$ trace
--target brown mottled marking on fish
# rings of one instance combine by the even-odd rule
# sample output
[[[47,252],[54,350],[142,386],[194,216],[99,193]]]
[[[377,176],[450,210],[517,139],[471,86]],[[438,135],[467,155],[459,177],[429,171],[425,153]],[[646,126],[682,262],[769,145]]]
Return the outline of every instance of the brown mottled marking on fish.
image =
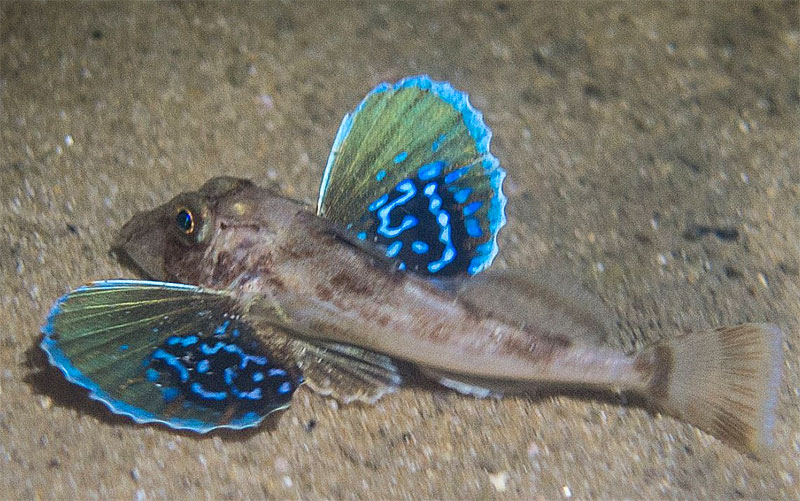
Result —
[[[426,338],[438,343],[446,343],[451,337],[454,333],[453,327],[447,327],[441,325],[431,328],[426,334]]]
[[[279,278],[275,276],[269,276],[265,282],[274,289],[280,291],[285,291],[286,287],[285,283]]]
[[[555,339],[545,337],[524,339],[513,335],[505,339],[500,346],[500,352],[531,359],[534,361],[544,363],[550,363],[558,351],[562,348],[567,346]]]
[[[285,246],[281,246],[279,252],[285,256],[294,259],[299,259],[297,260],[306,259],[312,257],[316,254],[314,247],[303,242],[304,243],[297,242],[297,245]]]
[[[155,279],[195,284],[245,305],[260,341],[271,348],[274,337],[283,335],[351,345],[366,353],[374,352],[449,376],[455,390],[469,392],[470,381],[485,381],[488,389],[548,384],[636,393],[671,414],[702,428],[744,450],[757,453],[770,445],[782,365],[780,328],[769,324],[748,324],[742,327],[689,334],[632,355],[599,343],[598,335],[612,325],[597,300],[565,281],[548,281],[545,272],[536,277],[523,272],[486,270],[459,283],[444,279],[439,284],[411,272],[399,271],[395,261],[381,258],[386,250],[372,242],[353,243],[346,228],[307,211],[298,211],[298,203],[249,184],[224,179],[210,182],[206,189],[217,193],[227,186],[238,186],[242,189],[213,197],[203,191],[181,195],[175,200],[213,208],[203,218],[211,226],[192,242],[176,229],[173,202],[136,217],[122,229],[119,246]],[[330,367],[332,377],[339,377],[335,371],[352,371],[354,366]],[[300,348],[290,350],[294,362],[300,360]],[[248,211],[236,210],[246,202]]]
[[[254,263],[254,267],[257,273],[268,275],[272,273],[274,265],[274,260],[271,253],[266,253],[259,256]]]
[[[536,339],[544,339],[549,343],[551,343],[554,347],[564,349],[568,348],[574,344],[571,339],[555,334],[546,332],[542,332],[542,329],[536,326],[526,325],[521,328],[521,330],[529,334]]]
[[[333,293],[330,288],[322,284],[317,284],[315,287],[315,291],[318,297],[323,301],[329,301],[333,298]]]
[[[330,284],[338,289],[345,290],[363,296],[373,295],[375,292],[369,280],[365,277],[348,270],[341,270],[334,275],[330,280]]]
[[[232,266],[232,259],[230,253],[226,251],[222,251],[217,254],[215,264],[212,273],[212,280],[217,283],[224,281]]]
[[[234,254],[227,251],[220,251],[217,255],[212,270],[211,277],[212,283],[229,283],[237,279],[248,281],[247,277],[253,277],[257,276],[250,267],[246,266],[240,261],[235,258]]]
[[[672,351],[669,347],[660,345],[655,347],[649,352],[643,353],[637,356],[634,363],[633,368],[645,378],[649,378],[648,387],[652,395],[659,400],[666,399],[668,395],[671,376],[674,364]]]

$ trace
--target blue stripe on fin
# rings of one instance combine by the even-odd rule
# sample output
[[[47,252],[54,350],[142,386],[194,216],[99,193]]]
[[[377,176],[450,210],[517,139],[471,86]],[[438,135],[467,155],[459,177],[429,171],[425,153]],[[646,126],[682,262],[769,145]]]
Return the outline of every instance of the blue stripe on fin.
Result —
[[[506,221],[504,211],[506,199],[502,191],[502,183],[505,173],[490,150],[492,133],[484,122],[482,113],[472,106],[467,95],[446,82],[435,81],[423,74],[402,79],[394,84],[384,83],[369,92],[352,113],[346,115],[339,129],[323,175],[317,207],[317,214],[365,235],[365,240],[388,248],[395,240],[403,243],[395,258],[410,270],[425,274],[474,274],[489,266],[497,253],[497,233]],[[430,249],[422,254],[415,252],[414,242],[424,242]],[[439,213],[447,215],[447,225],[441,225]]]
[[[288,406],[292,392],[303,381],[293,364],[281,365],[254,334],[252,327],[238,318],[235,301],[224,293],[204,290],[194,286],[151,281],[108,280],[81,287],[59,299],[52,307],[42,331],[44,336],[40,345],[47,355],[50,363],[62,371],[67,380],[89,390],[90,398],[100,401],[114,413],[126,415],[138,423],[160,423],[169,427],[203,433],[220,428],[238,429],[255,426],[270,413]],[[241,336],[221,334],[219,327],[229,320]],[[210,355],[201,354],[202,348],[211,345],[220,347]],[[261,380],[253,377],[255,372],[276,371]],[[230,385],[220,376],[230,369]],[[129,349],[119,350],[122,341]]]

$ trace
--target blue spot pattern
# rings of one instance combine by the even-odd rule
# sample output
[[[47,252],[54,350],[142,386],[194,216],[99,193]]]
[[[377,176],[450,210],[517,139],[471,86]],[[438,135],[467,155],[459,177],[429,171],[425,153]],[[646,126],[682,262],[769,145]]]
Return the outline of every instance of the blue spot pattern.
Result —
[[[454,274],[470,268],[473,256],[469,251],[475,247],[474,240],[483,237],[480,222],[472,215],[483,205],[483,201],[470,201],[471,188],[452,186],[466,171],[454,171],[442,176],[447,164],[443,161],[438,161],[419,167],[416,176],[399,181],[392,192],[384,194],[369,205],[370,220],[364,226],[375,228],[374,232],[359,232],[358,237],[364,241],[370,234],[371,240],[386,247],[386,256],[400,261],[400,268],[428,274]]]
[[[438,136],[438,138],[432,143],[431,147],[431,151],[435,153],[436,152],[437,152],[446,139],[446,134],[442,134]]]
[[[60,369],[68,380],[87,389],[90,397],[105,404],[112,412],[128,416],[138,423],[161,423],[173,428],[205,433],[220,428],[238,429],[256,426],[271,412],[287,407],[293,392],[304,381],[300,372],[288,356],[271,353],[249,324],[235,314],[236,304],[230,297],[191,285],[141,280],[105,280],[82,287],[60,298],[50,310],[41,345],[51,364]]]
[[[255,338],[249,326],[230,317],[207,328],[206,332],[170,336],[144,360],[146,378],[161,388],[162,397],[166,404],[181,399],[183,406],[196,405],[230,414],[232,419],[252,413],[259,416],[266,410],[287,402],[302,380],[275,366],[270,356]]]
[[[354,229],[359,239],[385,246],[387,256],[399,260],[398,269],[407,269],[426,275],[476,274],[490,266],[498,251],[497,234],[506,222],[505,211],[506,199],[501,188],[506,173],[490,151],[491,131],[484,123],[482,114],[470,104],[468,96],[446,82],[435,81],[424,74],[403,79],[393,84],[383,83],[374,88],[351,113],[345,116],[337,133],[322,179],[316,212]],[[393,114],[386,119],[357,120],[358,114],[372,104],[393,99],[406,88],[416,93],[418,101],[433,96],[451,107],[460,118],[451,127],[427,130],[428,136],[414,136],[414,123],[424,121],[425,115],[416,115],[404,123]],[[385,159],[376,163],[366,162],[356,170],[336,169],[336,161],[347,147],[350,157],[362,144],[365,152]],[[370,150],[375,141],[361,140],[345,144],[351,130],[358,130],[356,137],[365,137],[367,128],[373,136],[379,134],[389,137],[412,137],[399,142],[387,140],[393,151]],[[357,206],[339,205],[347,186],[358,186],[358,192],[368,194]],[[349,181],[341,175],[346,172],[350,177],[362,171],[369,182]],[[336,186],[336,199],[325,198],[332,181]],[[404,113],[395,108],[392,113]],[[465,147],[465,138],[471,146]]]

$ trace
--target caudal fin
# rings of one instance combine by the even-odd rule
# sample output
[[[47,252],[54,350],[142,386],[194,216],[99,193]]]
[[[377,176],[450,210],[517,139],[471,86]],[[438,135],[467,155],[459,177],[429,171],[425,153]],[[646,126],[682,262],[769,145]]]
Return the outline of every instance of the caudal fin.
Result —
[[[642,362],[646,360],[652,371],[648,394],[649,398],[665,411],[698,427],[738,449],[759,456],[772,446],[772,435],[782,367],[782,332],[777,326],[769,324],[744,324],[737,326],[720,328],[710,331],[687,334],[658,345],[640,355]]]

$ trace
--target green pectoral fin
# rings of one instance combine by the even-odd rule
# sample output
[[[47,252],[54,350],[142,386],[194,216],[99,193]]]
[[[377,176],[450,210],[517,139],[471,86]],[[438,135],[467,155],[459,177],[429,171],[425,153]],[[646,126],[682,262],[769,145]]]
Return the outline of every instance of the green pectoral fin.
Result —
[[[257,425],[269,413],[288,406],[292,393],[303,380],[295,366],[284,356],[271,352],[259,339],[252,325],[241,317],[236,301],[226,294],[183,284],[130,280],[106,280],[79,288],[58,300],[51,310],[41,346],[52,364],[60,369],[70,381],[88,389],[92,398],[100,401],[116,413],[126,415],[139,423],[159,422],[170,427],[204,433],[217,428],[243,428]]]

